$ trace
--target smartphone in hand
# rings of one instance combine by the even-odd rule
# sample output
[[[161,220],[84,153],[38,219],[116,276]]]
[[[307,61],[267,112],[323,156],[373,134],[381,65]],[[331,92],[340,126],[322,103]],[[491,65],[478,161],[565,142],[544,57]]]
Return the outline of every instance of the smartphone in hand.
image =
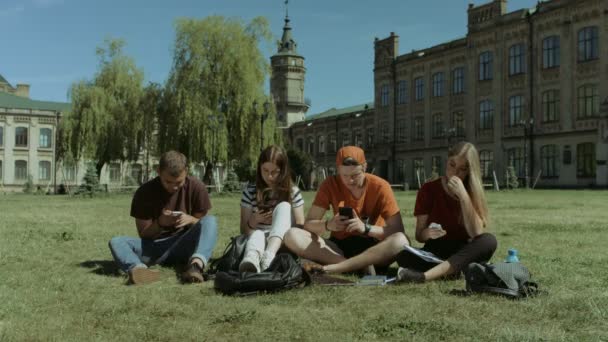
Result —
[[[344,207],[340,207],[339,210],[339,215],[342,216],[349,218],[347,219],[351,219],[354,217],[353,213],[353,209],[350,207],[346,206]]]
[[[171,216],[178,217],[176,216],[180,216],[184,213],[180,211],[171,211]]]

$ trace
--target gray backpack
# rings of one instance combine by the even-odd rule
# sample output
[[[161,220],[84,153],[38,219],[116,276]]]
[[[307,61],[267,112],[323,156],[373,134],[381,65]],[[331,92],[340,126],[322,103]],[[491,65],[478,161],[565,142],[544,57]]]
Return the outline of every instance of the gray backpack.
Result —
[[[496,264],[476,263],[469,264],[465,271],[466,289],[468,293],[487,293],[499,295],[515,299],[530,297],[539,294],[538,283],[531,281],[531,274],[526,267],[520,263],[511,263],[501,262]]]

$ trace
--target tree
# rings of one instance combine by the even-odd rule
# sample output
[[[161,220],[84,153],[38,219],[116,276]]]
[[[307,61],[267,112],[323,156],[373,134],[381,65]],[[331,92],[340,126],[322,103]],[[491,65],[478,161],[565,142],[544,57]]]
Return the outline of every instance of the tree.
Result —
[[[293,179],[297,180],[299,175],[302,179],[306,189],[302,189],[305,190],[311,188],[311,174],[313,167],[313,162],[310,155],[295,148],[290,147],[287,151],[290,167],[293,174]],[[295,184],[298,186],[300,184]]]
[[[156,134],[158,130],[158,117],[162,99],[162,89],[160,85],[156,83],[149,83],[144,89],[140,104],[140,109],[142,116],[142,128],[138,133],[138,139],[145,154],[145,180],[149,180],[150,164],[149,166],[150,156],[158,156],[157,143]]]
[[[113,160],[137,160],[142,143],[140,132],[143,127],[143,117],[140,107],[140,101],[143,91],[143,71],[137,68],[133,60],[121,53],[125,41],[106,39],[104,47],[98,47],[96,53],[99,58],[99,64],[98,71],[92,81],[83,80],[73,84],[69,92],[73,107],[64,120],[66,131],[64,135],[67,140],[68,149],[75,160],[80,160],[82,157],[96,161],[96,169],[98,176],[104,164]]]
[[[237,19],[229,19],[219,16],[213,16],[203,19],[180,19],[175,22],[176,34],[173,63],[165,88],[159,116],[159,150],[177,149],[186,155],[191,162],[209,161],[208,168],[217,161],[240,160],[256,160],[259,153],[259,145],[251,142],[259,141],[261,104],[265,102],[264,91],[264,81],[269,69],[268,62],[257,46],[262,41],[269,41],[271,36],[266,19],[258,17],[246,25]],[[269,113],[264,126],[266,144],[275,143],[276,122],[273,113]],[[259,105],[254,108],[254,101]]]

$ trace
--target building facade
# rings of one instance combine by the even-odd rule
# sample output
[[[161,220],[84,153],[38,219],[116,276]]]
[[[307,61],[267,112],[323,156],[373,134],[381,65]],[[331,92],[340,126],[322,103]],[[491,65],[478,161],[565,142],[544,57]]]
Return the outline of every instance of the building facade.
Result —
[[[415,188],[433,173],[444,174],[448,146],[460,140],[472,141],[478,147],[484,180],[490,184],[495,176],[499,183],[505,183],[507,169],[512,168],[523,184],[545,187],[608,187],[608,43],[608,4],[601,0],[557,0],[538,2],[535,7],[507,13],[505,0],[496,0],[479,6],[468,5],[468,31],[466,37],[421,50],[399,55],[399,37],[392,32],[388,38],[375,40],[374,81],[374,104],[332,110],[312,116],[290,127],[290,139],[292,144],[310,153],[321,168],[331,171],[334,162],[332,153],[337,147],[350,144],[359,145],[366,150],[371,170],[395,184],[407,183]]]
[[[68,191],[81,184],[86,171],[86,161],[76,163],[56,162],[56,142],[57,126],[63,116],[71,108],[69,103],[38,101],[29,98],[29,85],[18,85],[14,87],[0,75],[0,192],[8,192],[21,191],[30,177],[35,190],[46,192],[52,192],[61,185]],[[158,164],[158,156],[151,156],[147,162],[143,152],[139,160],[134,162],[122,162],[118,161],[107,164],[102,168],[99,181],[110,190],[127,186],[136,186],[148,179],[155,177]],[[193,165],[191,173],[202,179],[205,171],[203,165]]]
[[[278,127],[283,128],[288,127],[297,122],[303,121],[309,106],[304,96],[304,86],[306,70],[304,63],[304,57],[297,53],[297,44],[292,35],[292,31],[289,18],[286,14],[282,37],[278,44],[277,53],[271,57],[271,66],[270,89],[276,109],[277,121]]]

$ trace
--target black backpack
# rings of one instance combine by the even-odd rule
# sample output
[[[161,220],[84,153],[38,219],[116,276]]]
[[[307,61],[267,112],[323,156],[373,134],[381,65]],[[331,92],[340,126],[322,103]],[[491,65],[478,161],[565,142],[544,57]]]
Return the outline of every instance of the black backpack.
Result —
[[[207,279],[212,279],[216,273],[221,271],[225,272],[232,271],[238,271],[239,265],[244,255],[246,244],[248,240],[248,236],[244,235],[238,235],[240,236],[231,237],[231,240],[225,249],[223,254],[218,258],[212,258],[209,262],[209,266],[207,271],[205,274]]]
[[[247,295],[265,292],[271,293],[289,289],[299,288],[309,285],[311,281],[310,275],[304,270],[296,259],[290,253],[279,253],[274,259],[268,269],[263,272],[258,273],[246,272],[240,272],[232,270],[226,271],[219,271],[215,276],[214,287],[217,291],[227,295]]]
[[[501,262],[496,264],[478,263],[470,263],[465,271],[466,289],[468,293],[487,293],[499,295],[514,299],[530,297],[539,294],[538,283],[531,281],[531,277],[530,273],[526,267],[520,263],[511,263]]]

